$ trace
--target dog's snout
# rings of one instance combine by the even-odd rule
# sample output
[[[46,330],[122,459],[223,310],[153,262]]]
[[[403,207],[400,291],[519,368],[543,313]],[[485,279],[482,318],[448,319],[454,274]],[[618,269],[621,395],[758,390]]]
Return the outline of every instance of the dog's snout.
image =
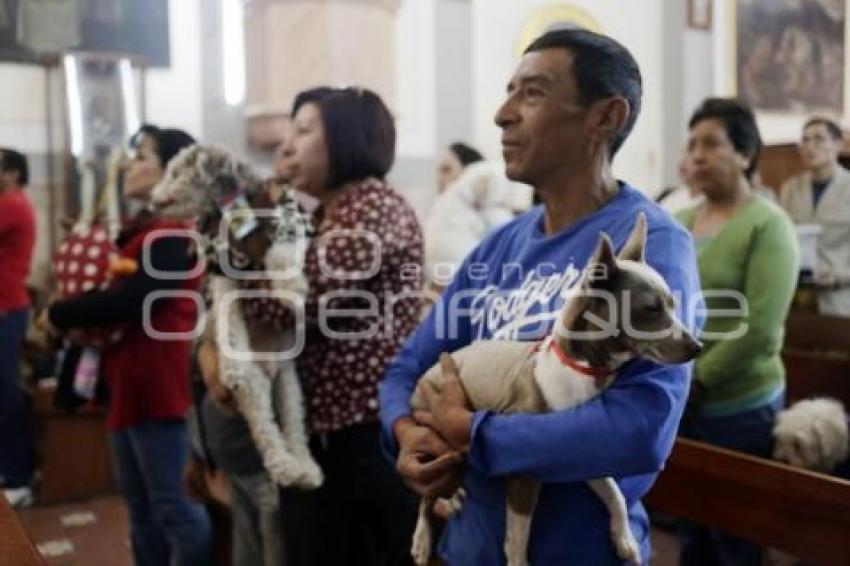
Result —
[[[690,353],[690,357],[693,358],[699,355],[704,349],[704,345],[698,340],[693,340],[691,347],[692,351]]]

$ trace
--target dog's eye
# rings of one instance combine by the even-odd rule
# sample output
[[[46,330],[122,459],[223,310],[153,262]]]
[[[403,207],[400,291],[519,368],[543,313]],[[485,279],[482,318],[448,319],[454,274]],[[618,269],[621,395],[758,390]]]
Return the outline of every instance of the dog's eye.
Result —
[[[661,301],[658,297],[654,301],[646,305],[645,309],[648,313],[657,314],[662,312],[662,306]]]

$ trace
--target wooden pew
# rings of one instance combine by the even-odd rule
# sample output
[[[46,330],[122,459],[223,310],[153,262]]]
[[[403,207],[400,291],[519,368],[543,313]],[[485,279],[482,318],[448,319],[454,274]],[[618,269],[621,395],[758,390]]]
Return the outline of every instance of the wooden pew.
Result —
[[[650,509],[717,528],[768,547],[777,548],[803,559],[814,560],[823,565],[845,565],[850,563],[850,482],[685,439],[678,439],[665,469],[644,501]]]
[[[786,180],[800,172],[803,168],[797,144],[792,143],[776,144],[765,146],[762,150],[759,162],[759,171],[763,184],[778,193],[781,186]]]
[[[797,143],[781,143],[777,144],[766,145],[762,149],[759,161],[759,171],[763,184],[773,189],[778,193],[783,183],[791,177],[803,171],[803,164]],[[839,162],[846,168],[850,168],[850,139],[845,135],[844,145],[839,155]]]
[[[819,315],[801,311],[792,311],[789,315],[786,324],[785,345],[782,356],[786,368],[787,384],[786,397],[789,405],[801,399],[816,396],[826,396],[833,397],[843,402],[846,408],[850,409],[850,319]]]
[[[821,315],[803,311],[794,310],[790,312],[786,320],[784,345],[786,349],[841,354],[850,360],[850,318]]]
[[[777,548],[798,557],[826,565],[850,564],[850,482],[702,443],[679,438],[663,472],[645,500],[649,509],[717,528],[767,547]],[[782,356],[786,367],[787,383],[786,397],[789,405],[803,398],[826,396],[837,398],[850,408],[850,320],[801,312],[791,312],[786,322],[786,340]]]
[[[801,399],[818,396],[826,396],[835,398],[843,402],[846,410],[850,410],[850,359],[843,359],[826,356],[822,354],[796,350],[785,350],[782,355],[786,370],[786,397],[788,406]]]
[[[105,424],[105,414],[104,410],[86,411],[70,414],[55,408],[52,401],[54,393],[53,389],[36,389],[33,393],[33,408],[36,424],[36,444],[40,453],[41,480],[38,492],[38,503],[47,504],[84,499],[115,492],[114,480]]]
[[[43,566],[47,564],[37,551],[15,512],[10,506],[4,496],[0,493],[0,566]]]

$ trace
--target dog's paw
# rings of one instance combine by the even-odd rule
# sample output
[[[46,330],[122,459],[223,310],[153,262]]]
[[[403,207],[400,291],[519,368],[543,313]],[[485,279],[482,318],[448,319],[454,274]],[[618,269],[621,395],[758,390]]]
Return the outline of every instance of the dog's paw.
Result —
[[[527,558],[524,553],[525,552],[519,553],[515,552],[506,556],[506,566],[528,566],[528,562]]]
[[[443,500],[447,518],[451,518],[458,514],[462,510],[466,496],[465,490],[462,487],[457,489],[451,498]]]
[[[510,533],[507,533],[504,547],[507,566],[528,566],[527,551],[527,547],[523,544],[518,543]]]
[[[641,564],[640,547],[627,526],[625,529],[612,529],[612,539],[616,550],[619,557],[631,564]]]
[[[289,469],[278,467],[273,467],[267,466],[266,469],[268,472],[270,477],[274,482],[282,487],[290,487],[296,485],[299,476],[294,474]]]
[[[427,521],[421,520],[417,522],[413,538],[411,553],[415,564],[418,566],[427,566],[431,555],[432,545],[432,535],[430,526]]]
[[[304,489],[316,489],[322,485],[324,478],[321,468],[314,461],[304,462],[303,468],[296,482],[297,486]]]

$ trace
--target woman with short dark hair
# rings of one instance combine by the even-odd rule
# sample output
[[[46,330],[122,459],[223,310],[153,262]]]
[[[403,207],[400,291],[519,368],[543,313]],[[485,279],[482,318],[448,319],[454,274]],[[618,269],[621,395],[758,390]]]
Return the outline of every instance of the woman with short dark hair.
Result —
[[[693,234],[708,314],[702,338],[705,347],[695,363],[688,408],[679,433],[698,440],[763,457],[770,457],[772,450],[772,430],[775,417],[784,404],[785,372],[780,355],[785,321],[796,286],[799,255],[795,230],[788,217],[779,207],[753,191],[752,181],[762,144],[752,109],[736,99],[710,98],[699,107],[690,119],[687,152],[690,183],[705,197],[703,202],[678,214],[678,218]],[[702,563],[752,565],[761,564],[760,550],[755,545],[717,533],[689,530],[682,546],[682,564]],[[730,316],[729,311],[743,309],[738,316]],[[725,316],[711,315],[725,309]]]
[[[303,333],[306,342],[296,362],[303,389],[310,449],[326,476],[323,486],[314,492],[282,490],[281,509],[284,516],[287,565],[346,564],[390,565],[408,562],[416,505],[379,446],[378,385],[390,360],[417,323],[421,304],[418,297],[421,287],[422,235],[413,209],[384,181],[395,155],[395,128],[391,114],[378,96],[368,89],[323,87],[300,93],[294,103],[292,132],[280,155],[292,185],[320,202],[312,217],[316,233],[305,254],[304,272],[309,284],[303,323],[295,331]]]

